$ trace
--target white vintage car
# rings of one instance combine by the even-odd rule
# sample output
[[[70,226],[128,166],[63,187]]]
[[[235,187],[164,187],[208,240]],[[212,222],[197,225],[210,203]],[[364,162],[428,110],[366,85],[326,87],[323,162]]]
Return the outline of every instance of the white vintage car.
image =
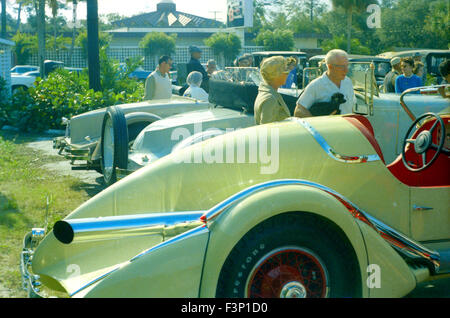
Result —
[[[100,160],[103,156],[100,141],[105,129],[104,121],[108,116],[106,107],[75,116],[70,119],[63,118],[63,124],[66,124],[66,132],[64,136],[55,138],[53,141],[54,148],[58,149],[59,153],[71,161],[73,170],[82,169],[92,169],[101,172],[103,171]],[[174,94],[171,99],[165,100],[152,100],[135,103],[125,104],[117,106],[125,116],[125,125],[129,139],[126,142],[134,140],[139,132],[149,124],[166,117],[185,112],[210,108],[209,103],[183,97]],[[78,163],[81,159],[82,164]]]
[[[205,102],[173,94],[170,100],[147,101],[110,107],[88,112],[74,117],[70,120],[63,119],[67,124],[65,136],[54,138],[54,148],[59,149],[59,153],[71,161],[73,170],[89,169],[96,170],[104,175],[105,184],[109,185],[117,181],[117,172],[127,174],[171,152],[175,146],[178,140],[171,140],[172,128],[185,127],[193,134],[195,129],[201,124],[203,130],[210,128],[216,128],[214,132],[202,133],[177,146],[179,148],[223,133],[229,128],[244,128],[255,124],[252,113],[253,109],[253,104],[257,94],[257,86],[260,80],[258,68],[241,69],[237,68],[231,68],[225,72],[217,72],[216,81],[212,80],[210,86],[210,102]],[[289,95],[284,96],[293,109],[295,105],[296,97],[295,92],[293,96]]]

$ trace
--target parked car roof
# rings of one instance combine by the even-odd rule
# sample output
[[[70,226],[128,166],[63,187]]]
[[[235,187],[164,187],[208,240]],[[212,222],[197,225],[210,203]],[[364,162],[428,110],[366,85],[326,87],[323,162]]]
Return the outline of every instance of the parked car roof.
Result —
[[[284,56],[299,55],[304,55],[306,59],[307,53],[299,51],[260,51],[258,52],[253,52],[250,54],[255,55],[271,56],[280,55]]]
[[[11,73],[21,74],[32,71],[39,71],[39,67],[38,66],[28,65],[17,65],[15,66],[10,69]],[[16,70],[20,70],[21,71],[16,71]]]
[[[449,54],[450,56],[450,50],[429,49],[419,49],[417,50],[411,50],[395,52],[384,52],[377,55],[378,56],[388,58],[392,58],[397,56],[399,57],[412,56],[416,53],[420,53],[421,56],[425,56],[431,53],[438,54],[442,53],[443,54]]]

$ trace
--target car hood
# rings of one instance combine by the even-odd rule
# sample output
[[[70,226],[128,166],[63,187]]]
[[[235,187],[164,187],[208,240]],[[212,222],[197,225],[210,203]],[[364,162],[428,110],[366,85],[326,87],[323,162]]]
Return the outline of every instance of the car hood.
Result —
[[[406,207],[408,203],[408,188],[400,185],[395,187],[387,186],[395,182],[381,160],[349,164],[332,158],[323,143],[318,141],[317,134],[336,152],[351,156],[362,155],[376,155],[375,150],[361,132],[341,116],[309,118],[301,122],[314,126],[315,135],[296,119],[291,118],[281,122],[250,127],[216,137],[175,152],[131,174],[90,199],[65,218],[70,219],[157,213],[174,213],[184,211],[205,211],[234,194],[253,185],[272,180],[285,179],[302,179],[324,185],[340,193],[365,210],[377,213],[378,218],[390,224],[397,224],[401,229],[409,227],[409,222],[396,212]],[[40,275],[42,279],[64,287],[70,294],[95,276],[99,277],[114,265],[122,263],[165,239],[161,233],[128,238],[81,243],[63,244],[50,232],[37,248],[33,260],[33,272]],[[69,269],[72,264],[77,264],[80,274],[74,279]]]
[[[230,131],[251,126],[255,124],[253,115],[247,114],[234,110],[219,107],[179,114],[160,120],[149,125],[139,134],[134,143],[129,158],[132,162],[142,166],[169,154],[175,146],[187,138],[211,129],[218,129]],[[145,155],[145,161],[142,160]]]

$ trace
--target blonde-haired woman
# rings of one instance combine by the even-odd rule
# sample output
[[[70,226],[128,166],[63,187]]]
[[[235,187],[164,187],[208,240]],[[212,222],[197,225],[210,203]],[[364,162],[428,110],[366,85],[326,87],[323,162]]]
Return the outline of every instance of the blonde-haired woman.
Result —
[[[283,120],[291,116],[290,112],[281,95],[277,92],[278,88],[285,84],[289,71],[288,72],[285,58],[281,56],[275,56],[266,59],[261,63],[260,72],[263,80],[259,86],[258,93],[255,103],[254,111],[256,124],[263,124]]]

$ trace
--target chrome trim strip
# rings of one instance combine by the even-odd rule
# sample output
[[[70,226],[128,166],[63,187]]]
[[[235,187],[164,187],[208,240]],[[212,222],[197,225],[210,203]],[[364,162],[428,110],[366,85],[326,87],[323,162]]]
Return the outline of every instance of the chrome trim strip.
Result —
[[[364,163],[368,162],[379,161],[380,157],[376,154],[370,155],[350,156],[344,155],[338,153],[330,146],[319,132],[312,126],[308,123],[302,119],[298,118],[292,118],[293,121],[295,121],[304,127],[313,137],[325,152],[333,159],[340,162],[347,163]]]
[[[132,262],[137,259],[154,251],[162,248],[169,245],[186,239],[192,237],[200,235],[209,232],[209,229],[205,226],[207,225],[203,225],[188,231],[170,239],[155,246],[147,250],[142,252],[131,259],[130,258],[130,262]]]
[[[305,180],[297,179],[282,179],[278,180],[274,180],[255,185],[243,190],[218,204],[204,214],[201,219],[205,222],[209,222],[227,209],[249,196],[263,190],[280,186],[289,185],[296,185],[313,187],[326,192],[345,202],[369,221],[368,225],[378,232],[391,246],[403,255],[409,258],[416,259],[423,259],[431,265],[436,273],[439,271],[440,262],[439,264],[440,257],[439,253],[426,248],[419,243],[409,238],[380,221],[376,219],[358,207],[345,197],[333,190],[320,184]],[[390,235],[406,247],[395,246],[395,242],[388,241],[382,234]]]
[[[68,295],[71,297],[83,290],[94,284],[107,276],[120,269],[123,266],[119,266],[100,276],[89,282],[77,290],[70,294]]]
[[[161,243],[150,248],[140,253],[128,261],[120,265],[108,272],[98,277],[84,285],[74,292],[69,295],[71,297],[90,286],[95,283],[106,277],[127,265],[139,258],[159,249],[174,243],[199,235],[206,233],[209,233],[209,229],[204,225],[198,227],[181,234]]]
[[[414,210],[417,211],[426,211],[433,210],[433,208],[431,207],[419,206],[414,204],[413,207]]]
[[[405,235],[395,230],[389,226],[360,210],[378,230],[391,236],[395,239],[404,244],[406,246],[403,248],[391,243],[391,246],[400,253],[409,258],[415,260],[419,259],[423,259],[430,263],[434,269],[435,273],[439,273],[440,261],[440,254],[437,252],[427,248],[419,243],[409,238]]]

